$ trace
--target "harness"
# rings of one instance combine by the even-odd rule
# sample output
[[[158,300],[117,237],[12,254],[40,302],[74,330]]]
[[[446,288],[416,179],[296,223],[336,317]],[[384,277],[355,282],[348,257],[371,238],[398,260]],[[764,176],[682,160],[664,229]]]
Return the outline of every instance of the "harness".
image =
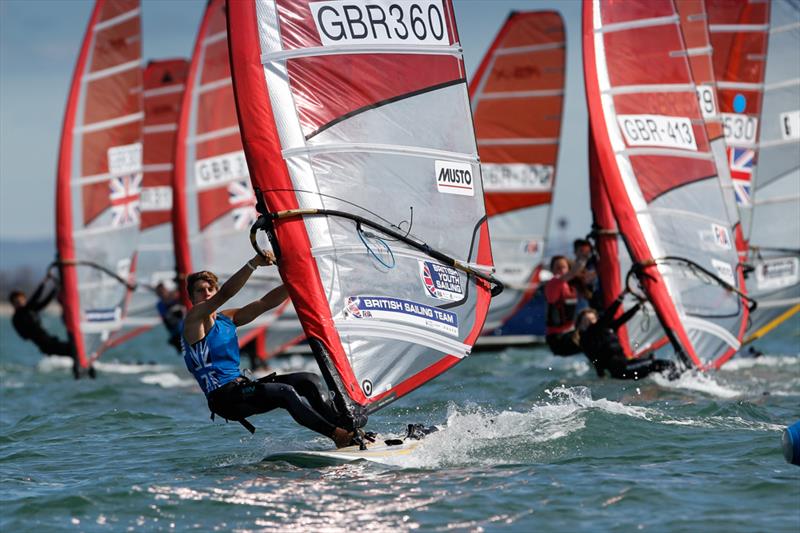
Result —
[[[244,376],[239,376],[234,380],[225,384],[211,392],[207,399],[207,403],[210,413],[210,418],[213,422],[217,414],[212,407],[214,394],[252,383],[267,383],[273,381],[276,374],[274,371],[273,373],[254,381]],[[218,415],[227,422],[233,420],[239,423],[253,435],[257,428],[244,417],[236,419],[230,419],[222,415]]]

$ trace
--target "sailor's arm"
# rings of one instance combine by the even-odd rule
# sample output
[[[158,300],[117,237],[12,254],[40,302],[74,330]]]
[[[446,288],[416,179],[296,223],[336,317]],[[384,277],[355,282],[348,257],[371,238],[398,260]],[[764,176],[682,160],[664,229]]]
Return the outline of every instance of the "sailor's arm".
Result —
[[[242,267],[221,286],[220,290],[207,300],[194,305],[187,313],[184,324],[187,330],[200,326],[213,313],[239,292],[248,280],[257,267],[275,263],[274,255],[269,254],[266,258],[258,254]]]
[[[238,327],[249,323],[265,312],[276,307],[286,300],[288,296],[288,292],[284,285],[280,285],[270,291],[261,298],[235,311],[232,317],[234,324]]]

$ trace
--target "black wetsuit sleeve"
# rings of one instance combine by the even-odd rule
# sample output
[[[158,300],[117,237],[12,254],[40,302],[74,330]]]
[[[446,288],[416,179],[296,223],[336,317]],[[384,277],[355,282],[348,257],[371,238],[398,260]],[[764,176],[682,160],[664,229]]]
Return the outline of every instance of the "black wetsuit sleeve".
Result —
[[[43,309],[53,300],[57,293],[57,288],[54,287],[47,296],[40,300],[32,297],[32,301],[29,303],[29,307],[34,311],[40,311]],[[37,291],[34,296],[35,296],[42,291]]]
[[[597,324],[599,328],[603,328],[612,327],[612,323],[614,319],[614,316],[622,303],[622,298],[617,298],[602,314],[598,320]]]
[[[610,328],[615,331],[617,330],[634,316],[642,306],[642,302],[638,302],[637,304],[628,310],[610,324]]]

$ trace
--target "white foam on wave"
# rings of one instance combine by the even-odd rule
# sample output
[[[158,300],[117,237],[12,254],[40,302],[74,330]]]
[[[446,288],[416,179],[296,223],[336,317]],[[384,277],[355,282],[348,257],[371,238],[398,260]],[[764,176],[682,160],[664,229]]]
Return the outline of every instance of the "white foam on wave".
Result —
[[[196,383],[194,379],[186,378],[182,378],[176,374],[171,372],[161,372],[157,373],[144,375],[140,378],[140,382],[149,385],[156,385],[165,388],[190,387],[195,385]]]
[[[71,357],[65,356],[50,356],[41,358],[36,366],[36,371],[47,373],[67,369],[71,370],[73,365],[73,361]]]
[[[784,426],[770,423],[752,420],[747,420],[738,416],[712,416],[704,418],[664,419],[660,422],[667,425],[673,425],[706,428],[714,428],[728,430],[735,429],[739,429],[751,431],[782,431]]]
[[[93,364],[97,370],[104,373],[123,374],[138,374],[169,371],[174,370],[173,366],[164,365],[155,363],[138,364],[134,363],[125,363],[117,361],[98,361]]]
[[[594,400],[588,387],[559,387],[546,391],[549,400],[539,402],[526,411],[492,411],[481,407],[461,408],[449,406],[446,426],[441,431],[428,435],[411,455],[398,458],[396,465],[411,468],[431,468],[446,465],[492,465],[522,462],[535,462],[549,451],[542,449],[542,444],[564,438],[584,428],[586,411],[593,409],[599,409],[617,415],[646,419],[654,412],[648,408],[626,405],[605,399]]]
[[[713,375],[705,372],[691,371],[687,371],[680,375],[679,378],[671,381],[665,376],[661,374],[652,374],[651,377],[658,385],[664,388],[697,391],[715,397],[727,399],[738,397],[746,393],[744,392],[722,384],[715,379]]]
[[[796,355],[792,356],[788,355],[765,355],[758,357],[749,357],[735,358],[723,365],[720,370],[723,371],[735,371],[744,369],[748,369],[756,367],[783,367],[800,366],[800,356]]]

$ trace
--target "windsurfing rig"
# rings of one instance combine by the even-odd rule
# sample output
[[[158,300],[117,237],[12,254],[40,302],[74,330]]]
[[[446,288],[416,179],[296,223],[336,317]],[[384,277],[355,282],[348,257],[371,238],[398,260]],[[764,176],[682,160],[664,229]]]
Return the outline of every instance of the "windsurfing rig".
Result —
[[[294,209],[270,213],[263,208],[261,192],[256,188],[256,194],[259,199],[258,208],[260,215],[250,230],[250,242],[256,252],[266,257],[265,253],[257,243],[257,233],[260,229],[266,232],[277,258],[280,259],[280,248],[272,233],[274,221],[284,219],[308,216],[333,216],[351,220],[357,224],[357,230],[361,235],[360,224],[381,232],[390,237],[406,244],[451,267],[482,280],[490,285],[491,294],[494,298],[503,292],[504,288],[502,283],[492,275],[481,271],[468,263],[453,258],[412,237],[408,234],[404,234],[361,216],[343,211],[326,209]]]
[[[702,280],[703,276],[727,290],[736,294],[744,300],[748,302],[748,308],[751,313],[757,309],[757,301],[723,279],[696,262],[683,257],[673,256],[666,256],[661,258],[651,260],[647,262],[642,262],[634,263],[629,270],[626,276],[626,286],[631,291],[631,281],[633,277],[641,278],[649,276],[644,269],[649,266],[664,265],[672,263],[678,263],[686,266],[696,275]],[[643,299],[647,299],[646,296],[638,295]]]

